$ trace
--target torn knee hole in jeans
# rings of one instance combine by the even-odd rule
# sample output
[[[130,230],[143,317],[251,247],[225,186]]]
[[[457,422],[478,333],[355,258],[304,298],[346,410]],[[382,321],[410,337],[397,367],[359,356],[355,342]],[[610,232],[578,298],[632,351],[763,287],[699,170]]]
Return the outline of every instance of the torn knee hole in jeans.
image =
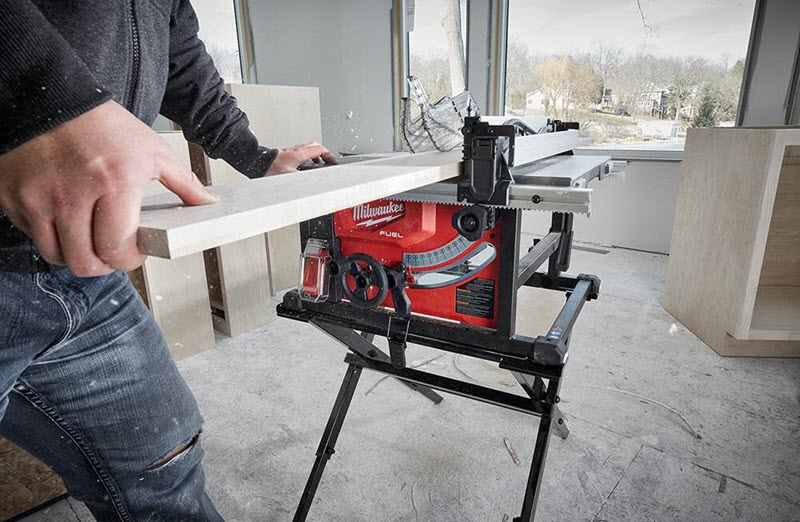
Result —
[[[147,469],[147,471],[156,471],[169,465],[184,455],[196,445],[200,436],[200,431],[190,439],[181,444],[175,448],[165,456],[152,464]]]

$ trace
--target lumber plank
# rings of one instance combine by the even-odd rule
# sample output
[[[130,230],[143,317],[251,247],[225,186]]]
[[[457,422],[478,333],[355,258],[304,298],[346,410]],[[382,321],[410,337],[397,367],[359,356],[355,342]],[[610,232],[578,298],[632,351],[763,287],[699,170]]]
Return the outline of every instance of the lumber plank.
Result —
[[[128,274],[131,280],[159,326],[172,355],[176,360],[205,350],[213,346],[215,342],[202,252],[174,261],[168,261],[151,257],[145,260],[142,267]],[[188,167],[190,163],[188,144],[180,132],[165,132],[160,134],[180,160]],[[159,182],[151,182],[144,192],[149,195],[162,195],[168,193]]]
[[[777,190],[760,277],[760,286],[800,285],[800,211],[800,146],[791,146],[786,149]]]
[[[257,235],[234,243],[218,246],[215,251],[220,264],[219,277],[220,292],[222,297],[222,308],[225,314],[213,314],[215,328],[226,335],[233,337],[267,324],[275,317],[275,307],[271,298],[264,235]]]
[[[251,130],[261,144],[276,148],[286,148],[294,145],[311,142],[322,142],[322,131],[319,88],[313,87],[285,86],[248,84],[226,84],[225,89],[237,99],[237,105],[248,115]],[[264,241],[268,263],[270,287],[273,295],[296,285],[298,277],[300,246],[299,225],[293,224],[267,233]],[[213,184],[217,185],[245,178],[221,160],[212,160]]]
[[[142,267],[150,309],[163,334],[173,358],[177,360],[200,352],[212,347],[215,343],[210,306],[202,254],[197,254],[174,260],[148,258]]]
[[[144,254],[173,259],[285,227],[299,222],[381,198],[459,176],[461,166],[461,150],[447,153],[429,153],[406,156],[401,158],[385,158],[349,165],[341,165],[241,182],[232,183],[211,188],[220,198],[219,203],[187,208],[173,194],[154,196],[146,199],[142,211],[138,236],[139,245]]]
[[[204,258],[214,329],[226,335],[233,337],[268,324],[274,317],[274,307],[270,297],[272,293],[270,287],[266,242],[266,236],[258,235],[204,251]],[[191,146],[190,151],[193,167],[200,178],[207,184],[221,184],[240,180],[245,177],[235,172],[219,168],[220,164],[212,164],[199,147]]]
[[[759,287],[748,338],[755,340],[800,341],[800,286],[781,287],[776,286],[772,287]]]

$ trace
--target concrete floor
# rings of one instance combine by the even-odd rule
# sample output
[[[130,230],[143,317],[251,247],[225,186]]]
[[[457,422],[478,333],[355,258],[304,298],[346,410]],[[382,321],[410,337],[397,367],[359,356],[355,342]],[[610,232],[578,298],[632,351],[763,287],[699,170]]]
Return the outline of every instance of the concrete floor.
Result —
[[[720,358],[661,308],[667,257],[615,249],[607,253],[575,251],[571,272],[595,273],[605,281],[601,300],[587,304],[577,325],[562,391],[562,405],[571,433],[567,440],[551,439],[537,521],[800,521],[800,360]],[[308,520],[320,521],[509,521],[519,513],[537,419],[448,395],[438,407],[394,381],[364,372],[334,457],[330,461]],[[344,349],[308,325],[278,319],[266,328],[234,339],[222,339],[215,349],[180,362],[179,366],[197,396],[206,419],[204,438],[209,493],[227,521],[290,521],[310,469],[318,442],[344,372]],[[488,364],[448,354],[427,363],[425,369],[516,390],[514,379]],[[25,520],[88,521],[91,517],[79,503],[67,500]],[[533,290],[522,290],[519,318],[542,308]],[[408,359],[416,365],[436,357],[439,352],[414,346]],[[516,464],[506,444],[519,456]]]

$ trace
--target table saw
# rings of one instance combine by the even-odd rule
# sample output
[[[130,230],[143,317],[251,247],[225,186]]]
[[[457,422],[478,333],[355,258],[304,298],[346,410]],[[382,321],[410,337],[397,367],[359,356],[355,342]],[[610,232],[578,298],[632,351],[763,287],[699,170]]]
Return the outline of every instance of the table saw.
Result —
[[[551,430],[566,439],[568,431],[558,405],[562,376],[568,359],[572,329],[584,304],[599,297],[600,281],[595,275],[564,273],[569,269],[574,215],[591,213],[591,183],[621,170],[608,156],[576,156],[577,125],[553,120],[535,129],[521,121],[487,121],[471,115],[463,120],[463,167],[458,177],[301,223],[302,248],[301,275],[297,290],[286,293],[277,310],[280,317],[309,322],[349,349],[346,372],[317,452],[317,457],[293,520],[305,521],[325,467],[332,454],[363,368],[389,375],[436,403],[443,399],[437,392],[445,392],[541,417],[520,516],[515,521],[528,522],[534,519]],[[512,373],[525,394],[519,395],[409,367],[406,358],[407,344],[416,344],[489,361]],[[525,285],[565,294],[565,304],[548,330],[535,338],[517,334],[517,291]],[[535,210],[553,213],[550,231],[528,247],[521,243],[521,213]],[[372,343],[376,335],[388,339],[388,354]]]

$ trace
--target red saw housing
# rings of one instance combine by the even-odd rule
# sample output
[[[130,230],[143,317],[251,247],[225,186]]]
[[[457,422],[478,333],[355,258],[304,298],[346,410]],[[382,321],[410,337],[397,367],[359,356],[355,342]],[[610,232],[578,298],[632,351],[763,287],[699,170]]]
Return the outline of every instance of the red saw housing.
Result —
[[[437,203],[408,202],[389,199],[382,199],[334,213],[334,234],[340,241],[341,255],[368,254],[387,267],[406,270],[408,286],[406,292],[411,302],[411,312],[490,328],[497,327],[497,301],[501,232],[499,223],[487,230],[479,240],[469,241],[460,235],[452,225],[453,214],[461,210],[462,206]],[[392,299],[390,294],[380,306],[392,308]]]

